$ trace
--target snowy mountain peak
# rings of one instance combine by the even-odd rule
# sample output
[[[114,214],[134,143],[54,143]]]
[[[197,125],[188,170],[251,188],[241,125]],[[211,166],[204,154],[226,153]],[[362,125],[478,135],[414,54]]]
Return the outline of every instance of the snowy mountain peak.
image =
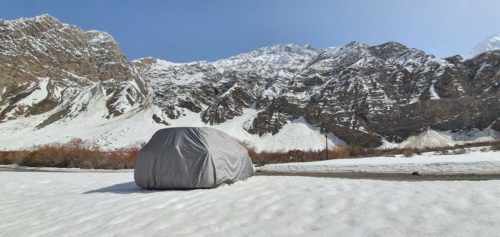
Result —
[[[352,41],[350,42],[343,47],[347,48],[365,48],[369,47],[369,45],[356,41]]]
[[[41,22],[45,21],[60,22],[58,19],[49,14],[41,14],[43,15],[39,15],[32,17],[25,17],[17,19],[11,20],[5,20],[6,23],[14,23],[30,21],[33,22]]]
[[[27,18],[35,21],[48,21],[61,22],[58,19],[49,14],[44,14],[30,18]]]
[[[302,46],[294,44],[280,44],[264,47],[259,48],[253,51],[248,52],[244,53],[231,57],[227,59],[217,60],[219,61],[236,60],[245,60],[250,59],[254,61],[259,61],[256,59],[260,57],[261,60],[270,60],[272,61],[284,56],[291,57],[296,57],[296,56],[300,57],[304,56],[305,57],[312,57],[318,54],[317,50],[310,46]]]
[[[25,27],[30,26],[34,26],[35,23],[40,25],[48,25],[54,27],[61,27],[66,25],[68,25],[61,22],[56,18],[48,14],[44,14],[42,15],[26,18],[22,18],[11,20],[4,20],[0,19],[0,26],[2,25],[13,28]]]
[[[467,58],[471,58],[477,55],[487,51],[496,50],[500,50],[500,34],[496,35],[493,35],[488,37],[475,46],[469,54]]]
[[[96,43],[109,42],[115,44],[117,44],[115,40],[111,35],[106,32],[94,30],[88,30],[90,31],[86,31],[86,33],[90,38],[90,42],[92,43]]]

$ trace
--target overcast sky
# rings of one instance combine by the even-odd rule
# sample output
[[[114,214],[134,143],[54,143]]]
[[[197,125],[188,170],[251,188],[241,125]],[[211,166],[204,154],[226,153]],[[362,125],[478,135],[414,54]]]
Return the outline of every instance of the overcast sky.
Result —
[[[500,0],[347,0],[303,0],[232,0],[120,1],[88,0],[74,1],[52,0],[26,1],[22,0],[10,1],[0,0],[0,18],[13,19],[49,13],[64,22],[76,25],[84,29],[95,29],[105,31],[113,35],[129,59],[152,56],[176,62],[185,62],[197,60],[215,60],[269,45],[287,43],[304,44],[308,43],[319,49],[337,45],[344,45],[353,40],[369,44],[378,44],[388,41],[398,41],[411,47],[418,48],[442,57],[458,54],[466,54],[479,42],[491,35],[500,33]]]

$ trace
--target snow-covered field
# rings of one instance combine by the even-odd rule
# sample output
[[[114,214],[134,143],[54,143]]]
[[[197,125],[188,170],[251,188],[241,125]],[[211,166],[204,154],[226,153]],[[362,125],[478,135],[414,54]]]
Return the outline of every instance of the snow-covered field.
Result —
[[[419,182],[356,180],[302,177],[253,177],[235,184],[214,189],[183,191],[144,191],[136,187],[133,181],[133,173],[72,173],[50,172],[0,172],[0,232],[2,236],[497,236],[500,230],[500,181],[429,181]]]
[[[380,157],[331,160],[312,162],[273,164],[266,165],[258,168],[260,171],[294,173],[309,172],[359,172],[382,173],[408,173],[417,172],[421,174],[434,174],[441,175],[464,174],[500,174],[500,151],[491,151],[481,152],[476,149],[465,154],[449,155],[437,155],[433,152],[429,152],[407,158],[400,155],[395,157]]]

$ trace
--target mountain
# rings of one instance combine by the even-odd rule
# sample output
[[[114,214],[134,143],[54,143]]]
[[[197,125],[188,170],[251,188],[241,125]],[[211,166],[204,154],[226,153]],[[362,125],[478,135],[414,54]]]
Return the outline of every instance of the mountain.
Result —
[[[51,16],[45,15],[39,17],[0,22],[0,133],[9,135],[0,137],[1,149],[16,149],[44,143],[66,141],[74,137],[86,139],[106,148],[113,148],[132,145],[147,141],[157,129],[170,126],[210,126],[222,130],[259,150],[316,149],[324,148],[324,139],[319,127],[327,128],[330,147],[348,144],[370,147],[409,146],[431,146],[435,144],[424,141],[459,142],[500,138],[500,99],[500,51],[489,51],[467,60],[458,56],[442,59],[395,42],[372,46],[356,42],[342,46],[318,50],[308,45],[302,46],[290,44],[271,46],[212,62],[174,63],[154,58],[145,58],[132,61],[127,60],[112,37],[103,32],[82,30],[60,22]]]
[[[178,119],[184,109],[200,114],[203,121],[209,124],[221,124],[243,114],[243,108],[254,108],[260,112],[246,123],[245,129],[248,133],[261,135],[278,133],[285,124],[303,116],[308,123],[323,126],[347,143],[368,146],[380,146],[383,139],[393,142],[401,142],[410,136],[430,128],[438,130],[469,130],[473,128],[485,129],[494,123],[500,115],[498,109],[498,98],[500,52],[494,51],[470,60],[464,60],[457,56],[446,59],[440,59],[419,50],[408,48],[394,41],[374,47],[355,42],[345,46],[331,48],[318,52],[309,48],[292,45],[282,45],[263,48],[256,51],[213,62],[198,62],[186,64],[174,64],[151,58],[135,61],[141,73],[154,90],[155,100],[165,113],[157,118]]]
[[[213,62],[202,61],[184,64],[174,64],[158,59],[149,58],[133,61],[154,92],[154,101],[165,113],[170,119],[178,119],[183,109],[187,109],[193,112],[203,112],[202,120],[210,125],[222,123],[237,116],[242,115],[242,109],[251,107],[254,102],[258,102],[258,107],[266,106],[280,95],[282,89],[286,88],[291,78],[305,68],[310,61],[318,54],[314,49],[295,45],[278,45],[259,49],[255,51]]]
[[[469,58],[471,58],[484,52],[494,50],[500,50],[500,34],[498,35],[492,35],[485,39],[475,46],[469,54]]]
[[[0,121],[3,122],[24,117],[51,113],[44,121],[36,126],[42,128],[62,119],[74,117],[87,108],[90,102],[98,96],[103,96],[107,110],[106,117],[114,117],[134,108],[140,108],[147,102],[148,91],[144,82],[134,67],[123,54],[115,40],[107,33],[96,31],[84,31],[74,26],[64,24],[48,14],[32,18],[9,21],[0,21],[0,85],[2,89],[0,105]]]

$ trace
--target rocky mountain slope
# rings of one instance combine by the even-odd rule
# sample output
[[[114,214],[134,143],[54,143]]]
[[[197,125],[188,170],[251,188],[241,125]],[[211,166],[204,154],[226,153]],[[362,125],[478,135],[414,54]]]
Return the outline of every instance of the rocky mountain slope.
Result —
[[[85,31],[63,23],[48,15],[33,18],[0,22],[0,132],[7,135],[0,139],[3,149],[11,149],[80,137],[106,147],[118,147],[146,141],[156,129],[168,126],[213,126],[261,150],[296,149],[320,149],[325,145],[318,128],[323,127],[329,131],[328,140],[331,146],[349,144],[374,147],[396,142],[410,146],[409,139],[417,144],[432,145],[421,141],[438,132],[439,140],[448,143],[481,139],[498,139],[500,129],[500,51],[488,51],[468,60],[458,56],[442,59],[418,50],[393,42],[372,46],[354,42],[344,46],[317,50],[310,46],[286,45],[271,46],[213,62],[173,63],[154,58],[147,58],[131,61],[127,60],[112,37],[103,32]]]
[[[133,108],[140,108],[147,104],[148,94],[145,83],[134,67],[123,54],[115,40],[107,33],[96,31],[84,31],[76,27],[62,23],[48,14],[32,18],[9,21],[0,21],[0,97],[0,121],[3,122],[23,117],[51,113],[46,119],[36,126],[41,128],[61,119],[74,117],[87,108],[89,102],[99,94],[105,97],[105,104],[108,111],[107,118],[119,115]]]
[[[383,139],[393,142],[400,142],[429,128],[445,131],[465,131],[475,128],[482,130],[492,126],[498,129],[500,70],[500,51],[487,52],[469,60],[463,60],[459,55],[442,60],[419,50],[409,48],[394,42],[373,46],[354,42],[342,47],[331,48],[318,52],[311,48],[292,45],[281,45],[263,48],[256,51],[213,62],[198,62],[186,64],[173,64],[157,59],[148,58],[134,61],[147,82],[151,85],[155,95],[155,101],[165,114],[157,116],[158,121],[166,121],[160,118],[181,119],[184,110],[200,113],[203,121],[209,124],[220,124],[243,114],[243,108],[254,108],[260,112],[246,123],[245,130],[253,134],[276,134],[288,122],[301,117],[311,124],[325,127],[347,143],[368,146],[380,146]]]

